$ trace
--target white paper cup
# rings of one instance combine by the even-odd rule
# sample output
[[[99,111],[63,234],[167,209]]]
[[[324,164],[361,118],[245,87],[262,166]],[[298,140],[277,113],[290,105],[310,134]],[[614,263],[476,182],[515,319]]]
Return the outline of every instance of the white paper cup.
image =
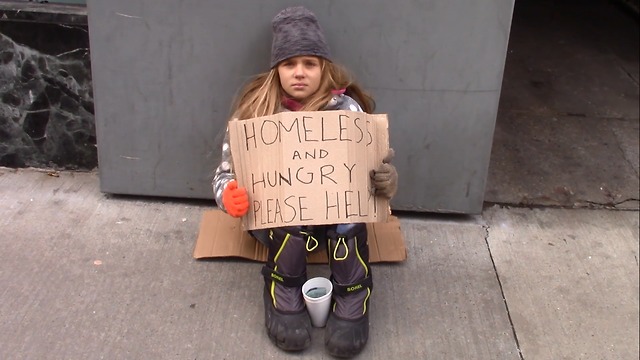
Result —
[[[316,277],[306,281],[302,287],[302,291],[306,306],[310,316],[313,327],[325,327],[328,317],[331,303],[332,289],[332,284],[329,279],[322,277]]]

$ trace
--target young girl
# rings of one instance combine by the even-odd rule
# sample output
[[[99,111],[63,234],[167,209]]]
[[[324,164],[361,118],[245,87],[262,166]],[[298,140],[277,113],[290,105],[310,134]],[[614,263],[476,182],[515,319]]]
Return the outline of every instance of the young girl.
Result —
[[[312,226],[294,226],[252,231],[252,235],[268,247],[268,261],[262,270],[265,280],[263,295],[265,310],[265,323],[268,335],[278,348],[289,351],[303,350],[310,345],[311,325],[300,288],[306,280],[306,253],[326,245],[334,287],[331,312],[325,330],[325,345],[331,356],[350,357],[360,353],[368,339],[368,327],[369,301],[372,288],[372,279],[368,253],[367,232],[365,223]],[[269,115],[284,111],[350,110],[373,112],[373,100],[352,82],[345,70],[332,63],[329,50],[315,15],[303,7],[292,7],[282,11],[272,19],[273,37],[270,71],[256,76],[241,92],[236,102],[232,118],[245,119]],[[246,189],[238,186],[234,174],[227,130],[222,149],[222,161],[216,170],[213,186],[218,206],[233,217],[241,217],[248,212],[249,201]],[[376,196],[393,197],[397,187],[397,171],[388,161],[393,154],[390,150],[390,155],[370,176]]]

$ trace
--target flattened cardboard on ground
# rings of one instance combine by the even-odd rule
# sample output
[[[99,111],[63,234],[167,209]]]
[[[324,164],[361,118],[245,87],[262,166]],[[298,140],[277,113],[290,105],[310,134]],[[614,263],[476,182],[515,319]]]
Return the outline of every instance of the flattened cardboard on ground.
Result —
[[[193,254],[194,259],[229,257],[236,257],[263,262],[267,261],[267,249],[242,229],[241,221],[228,215],[219,209],[207,211],[202,216],[199,232]],[[400,262],[406,260],[407,254],[399,220],[391,215],[386,223],[368,223],[370,262]],[[327,263],[326,253],[322,250],[309,254],[308,263]]]

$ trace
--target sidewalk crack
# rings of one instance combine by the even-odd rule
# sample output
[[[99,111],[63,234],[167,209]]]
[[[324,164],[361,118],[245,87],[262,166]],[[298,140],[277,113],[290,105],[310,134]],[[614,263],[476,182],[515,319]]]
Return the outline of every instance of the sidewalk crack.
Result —
[[[524,360],[516,330],[513,321],[503,287],[496,265],[495,261],[492,254],[489,242],[490,225],[484,225],[485,233],[485,242],[491,261],[494,271],[496,278],[498,282],[501,294],[505,308],[511,328],[520,360]]]

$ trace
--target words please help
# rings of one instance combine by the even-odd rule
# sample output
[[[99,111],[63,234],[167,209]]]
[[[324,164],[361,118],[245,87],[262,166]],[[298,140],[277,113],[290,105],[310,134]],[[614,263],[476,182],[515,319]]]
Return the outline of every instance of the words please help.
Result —
[[[230,143],[234,167],[239,185],[247,189],[250,205],[249,211],[242,219],[244,229],[250,230],[286,226],[330,224],[361,222],[385,222],[390,212],[388,200],[374,196],[369,173],[381,164],[389,149],[388,119],[386,114],[371,114],[342,111],[285,112],[274,115],[244,120],[235,119],[229,122]]]

